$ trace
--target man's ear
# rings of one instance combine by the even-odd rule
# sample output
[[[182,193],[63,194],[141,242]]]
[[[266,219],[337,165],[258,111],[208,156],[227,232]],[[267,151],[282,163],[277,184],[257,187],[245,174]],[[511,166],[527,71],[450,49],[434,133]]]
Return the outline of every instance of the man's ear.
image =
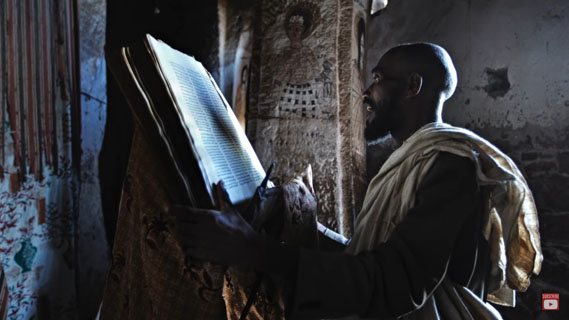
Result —
[[[408,98],[416,96],[419,94],[422,88],[423,81],[423,77],[419,74],[415,72],[411,74],[410,74],[408,78],[407,96]]]

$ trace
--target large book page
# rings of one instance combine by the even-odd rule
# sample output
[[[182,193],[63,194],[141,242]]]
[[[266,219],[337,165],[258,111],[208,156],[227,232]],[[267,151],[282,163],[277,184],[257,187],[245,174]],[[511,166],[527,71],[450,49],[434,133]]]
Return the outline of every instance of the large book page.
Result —
[[[192,57],[176,50],[147,34],[147,39],[151,53],[156,61],[169,88],[186,132],[192,143],[195,155],[201,168],[208,191],[213,200],[212,184],[223,180],[226,189],[232,202],[236,203],[251,197],[257,187],[263,180],[265,173],[251,145],[231,109],[223,97],[219,89],[203,65]]]

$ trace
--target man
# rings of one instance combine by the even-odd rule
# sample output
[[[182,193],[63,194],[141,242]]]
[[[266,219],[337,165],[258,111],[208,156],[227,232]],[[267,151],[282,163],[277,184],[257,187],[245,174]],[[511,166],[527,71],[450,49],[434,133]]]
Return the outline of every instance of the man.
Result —
[[[176,208],[180,220],[181,242],[191,257],[244,266],[289,278],[293,284],[288,309],[293,318],[310,319],[329,318],[356,315],[364,318],[455,319],[501,319],[500,315],[485,300],[511,305],[515,303],[513,290],[526,290],[530,275],[539,272],[542,259],[535,206],[527,184],[511,160],[488,142],[467,130],[450,126],[442,122],[442,105],[454,92],[457,80],[455,68],[448,53],[439,46],[427,43],[398,45],[385,53],[373,70],[373,82],[363,94],[368,116],[365,132],[366,139],[373,140],[389,134],[401,145],[387,160],[369,185],[362,209],[357,218],[353,237],[343,252],[323,252],[292,248],[256,234],[235,210],[227,210],[223,212],[183,208]]]

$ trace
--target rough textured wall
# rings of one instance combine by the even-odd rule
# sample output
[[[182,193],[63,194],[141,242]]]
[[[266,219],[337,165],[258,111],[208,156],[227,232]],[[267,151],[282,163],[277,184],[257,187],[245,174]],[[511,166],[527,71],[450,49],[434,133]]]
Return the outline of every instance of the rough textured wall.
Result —
[[[352,235],[355,217],[361,208],[367,185],[366,176],[366,144],[363,135],[363,128],[365,120],[361,94],[364,90],[366,65],[365,52],[367,38],[368,2],[364,0],[359,0],[352,3],[340,1],[341,19],[339,23],[340,32],[338,36],[338,51],[339,61],[338,65],[339,97],[339,126],[340,148],[339,153],[342,173],[340,177],[342,209],[337,217],[343,225],[342,231],[347,237]]]
[[[533,1],[506,0],[486,1],[403,0],[390,2],[386,9],[372,18],[370,28],[371,42],[368,53],[368,70],[372,68],[385,50],[399,42],[428,41],[438,43],[445,47],[453,58],[458,71],[459,83],[455,95],[447,103],[444,113],[447,122],[468,128],[486,137],[514,159],[526,177],[535,197],[538,206],[544,256],[542,273],[534,278],[531,286],[526,293],[518,294],[518,307],[500,309],[506,319],[568,319],[569,313],[562,303],[560,311],[541,311],[541,293],[561,293],[561,301],[569,300],[569,267],[569,241],[565,234],[569,226],[569,155],[569,59],[569,43],[566,36],[569,25],[569,4],[565,0]],[[392,147],[388,142],[369,147],[368,168],[371,174],[375,173]]]
[[[272,161],[277,164],[273,179],[280,183],[308,164],[312,165],[316,192],[319,200],[319,219],[347,235],[351,234],[354,212],[358,210],[361,199],[355,195],[362,189],[364,172],[363,168],[364,154],[361,103],[355,103],[362,86],[363,52],[361,43],[365,40],[366,16],[362,1],[270,1],[263,1],[257,13],[258,20],[254,24],[254,34],[250,96],[250,106],[248,110],[247,132],[264,166],[268,167]]]
[[[81,174],[80,179],[81,189],[79,196],[78,231],[77,245],[78,249],[78,297],[79,319],[86,319],[94,318],[101,300],[108,264],[108,248],[103,221],[98,174],[98,156],[102,141],[106,116],[106,67],[104,57],[104,49],[106,13],[106,0],[78,0],[81,79],[81,150]]]
[[[240,1],[220,0],[218,4],[219,34],[219,73],[218,84],[228,102],[232,107],[234,112],[242,127],[246,129],[246,116],[248,97],[248,91],[250,74],[253,38],[253,24],[255,21],[255,15],[256,9],[254,0]]]
[[[77,218],[77,195],[79,191],[76,166],[72,159],[80,151],[74,148],[80,137],[75,134],[79,123],[77,77],[77,62],[75,38],[75,14],[72,1],[7,0],[0,2],[0,106],[1,110],[0,153],[0,261],[6,274],[9,293],[8,319],[76,319],[76,296],[77,248],[75,239]]]

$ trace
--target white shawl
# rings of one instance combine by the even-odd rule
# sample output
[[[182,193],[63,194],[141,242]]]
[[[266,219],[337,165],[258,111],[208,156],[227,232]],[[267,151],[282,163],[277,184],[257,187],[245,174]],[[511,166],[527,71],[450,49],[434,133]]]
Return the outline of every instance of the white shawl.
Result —
[[[346,251],[353,253],[372,249],[387,240],[393,230],[405,217],[415,200],[415,192],[441,151],[472,159],[476,166],[478,185],[488,192],[485,201],[486,207],[483,234],[490,244],[491,264],[488,300],[500,304],[515,305],[515,290],[525,291],[529,285],[531,273],[538,274],[541,267],[542,257],[536,207],[531,193],[524,178],[512,160],[489,142],[468,130],[441,123],[431,123],[421,128],[410,137],[390,156],[370,183],[364,201],[363,207],[356,219],[354,236]]]

